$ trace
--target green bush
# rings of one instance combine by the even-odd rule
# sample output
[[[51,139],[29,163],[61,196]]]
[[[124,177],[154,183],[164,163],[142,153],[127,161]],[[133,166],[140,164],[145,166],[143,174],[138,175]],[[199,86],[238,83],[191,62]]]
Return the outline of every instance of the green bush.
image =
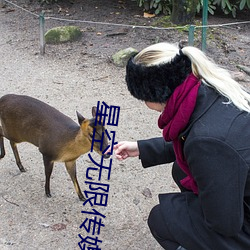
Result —
[[[214,0],[213,4],[216,5],[220,6],[222,10],[225,14],[230,14],[230,13],[234,16],[232,17],[236,17],[236,11],[239,10],[241,11],[242,10],[246,8],[250,9],[250,0],[242,0],[238,1],[230,0]]]
[[[143,7],[145,10],[146,11],[152,11],[157,15],[161,13],[167,15],[171,14],[171,10],[172,8],[171,4],[171,0],[136,0],[139,7]]]
[[[250,9],[250,0],[208,0],[208,10],[210,14],[214,15],[215,11],[218,6],[220,7],[224,14],[230,14],[234,17],[236,17],[236,12],[247,8]],[[173,0],[135,0],[133,1],[137,1],[138,5],[143,8],[147,11],[154,11],[155,14],[163,13],[164,14],[171,14],[172,5],[172,1],[175,1]],[[199,0],[197,7],[197,13],[201,12],[204,0]]]
[[[216,10],[216,7],[211,0],[208,0],[208,12],[212,15],[214,15],[214,11]],[[203,5],[203,0],[199,0],[198,4],[196,8],[197,9],[197,13],[200,13],[202,11]]]
[[[50,4],[58,2],[58,0],[38,0],[39,3],[44,4]]]

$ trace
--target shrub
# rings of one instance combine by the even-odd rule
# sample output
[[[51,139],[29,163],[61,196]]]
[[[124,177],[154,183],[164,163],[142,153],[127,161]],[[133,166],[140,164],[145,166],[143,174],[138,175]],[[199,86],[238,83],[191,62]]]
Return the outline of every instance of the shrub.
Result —
[[[44,4],[50,4],[58,2],[58,0],[38,0],[39,3]]]
[[[250,9],[250,0],[208,0],[208,10],[210,14],[214,15],[217,6],[221,6],[220,7],[224,14],[230,14],[234,17],[236,17],[236,13],[238,9],[240,11],[246,8]],[[154,11],[155,14],[163,13],[164,14],[170,14],[171,12],[173,0],[136,0],[139,6],[144,8],[147,11]],[[199,0],[198,4],[197,5],[197,12],[198,14],[201,10],[203,5],[203,0]],[[188,1],[192,1],[194,0],[190,0]]]
[[[161,13],[166,14],[164,15],[169,15],[171,12],[171,8],[172,8],[171,4],[171,0],[136,0],[139,6],[139,7],[143,7],[145,10],[146,11],[152,11],[157,15]]]

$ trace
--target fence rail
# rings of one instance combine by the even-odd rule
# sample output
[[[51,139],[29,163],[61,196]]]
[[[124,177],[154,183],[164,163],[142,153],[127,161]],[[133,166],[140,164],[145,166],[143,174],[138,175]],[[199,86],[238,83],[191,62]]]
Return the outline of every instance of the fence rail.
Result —
[[[95,25],[101,25],[116,26],[129,28],[136,29],[134,28],[142,29],[165,30],[175,30],[188,28],[189,29],[189,33],[188,38],[189,45],[193,45],[194,43],[194,34],[196,29],[204,29],[216,27],[234,26],[235,25],[250,24],[250,21],[234,22],[221,24],[203,25],[188,25],[180,26],[166,27],[168,28],[163,27],[147,26],[135,25],[123,24],[104,22],[100,22],[84,20],[70,19],[47,16],[46,17],[44,12],[37,14],[18,5],[8,0],[0,0],[0,5],[4,2],[13,6],[38,18],[39,18],[40,28],[40,52],[43,56],[45,52],[45,41],[44,37],[45,31],[45,20],[51,20],[68,22],[92,24]],[[202,49],[205,50],[206,46],[205,47],[206,41],[206,35],[202,35]]]

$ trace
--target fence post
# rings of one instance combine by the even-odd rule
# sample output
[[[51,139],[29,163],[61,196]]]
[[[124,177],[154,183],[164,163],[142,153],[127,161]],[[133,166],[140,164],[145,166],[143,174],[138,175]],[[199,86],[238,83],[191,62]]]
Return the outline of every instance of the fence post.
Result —
[[[5,5],[5,0],[0,0],[0,8],[3,8]]]
[[[202,51],[206,52],[206,33],[207,29],[206,25],[207,27],[208,11],[208,0],[203,0],[203,5],[202,22]]]
[[[194,34],[195,26],[194,25],[190,25],[189,27],[189,31],[188,42],[189,46],[193,46],[194,44]]]
[[[45,54],[45,40],[44,36],[45,32],[45,23],[44,12],[42,11],[39,16],[40,32],[40,54],[43,55]]]

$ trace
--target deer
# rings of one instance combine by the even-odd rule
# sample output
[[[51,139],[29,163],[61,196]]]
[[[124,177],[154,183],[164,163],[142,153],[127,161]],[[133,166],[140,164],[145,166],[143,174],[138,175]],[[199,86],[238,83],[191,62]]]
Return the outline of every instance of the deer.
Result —
[[[55,162],[63,162],[72,181],[77,194],[81,201],[87,200],[82,193],[77,179],[76,170],[76,160],[82,155],[88,152],[92,149],[104,158],[108,158],[110,155],[102,152],[108,147],[108,141],[105,129],[100,119],[96,119],[97,112],[97,107],[92,106],[92,118],[88,119],[83,117],[80,113],[76,111],[78,120],[78,124],[55,108],[41,101],[30,96],[12,94],[8,94],[0,97],[0,120],[1,124],[0,129],[0,160],[5,156],[4,138],[8,139],[12,148],[17,166],[22,173],[26,171],[21,162],[17,147],[17,143],[27,142],[32,144],[37,147],[42,155],[45,172],[45,193],[47,197],[51,197],[50,186],[50,179]]]

